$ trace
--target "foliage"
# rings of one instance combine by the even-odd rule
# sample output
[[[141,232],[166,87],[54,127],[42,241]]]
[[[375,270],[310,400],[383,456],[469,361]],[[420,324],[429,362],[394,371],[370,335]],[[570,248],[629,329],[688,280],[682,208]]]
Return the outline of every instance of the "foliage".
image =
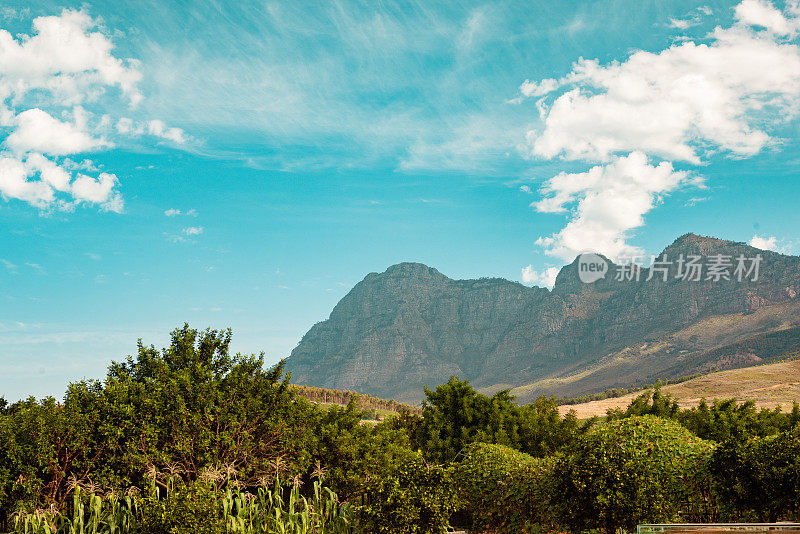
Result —
[[[354,398],[360,408],[366,410],[382,410],[398,412],[402,410],[410,411],[415,413],[420,411],[418,407],[398,402],[392,399],[388,400],[376,397],[370,395],[347,390],[340,390],[302,385],[292,385],[293,389],[298,395],[316,403],[348,405]]]
[[[313,493],[309,499],[301,495],[297,484],[292,485],[288,492],[288,498],[284,499],[287,490],[277,483],[271,488],[259,487],[256,495],[228,490],[225,496],[220,502],[227,531],[233,534],[277,533],[282,534],[355,534],[361,531],[357,524],[353,507],[346,503],[341,503],[335,493],[329,488],[322,485],[322,479],[313,482]]]
[[[710,407],[704,398],[696,407],[689,409],[680,409],[677,402],[669,393],[665,394],[661,392],[660,387],[656,387],[652,392],[648,391],[634,399],[624,411],[620,409],[608,410],[608,419],[612,420],[643,415],[651,415],[676,420],[699,437],[719,442],[734,439],[743,439],[750,436],[766,436],[790,429],[800,422],[800,408],[796,402],[792,412],[784,415],[779,408],[772,410],[765,409],[757,410],[752,400],[739,404],[735,399],[715,400]]]
[[[310,454],[324,467],[326,480],[343,499],[349,499],[364,493],[367,479],[372,475],[389,471],[394,463],[397,456],[405,454],[409,445],[408,437],[404,432],[386,424],[379,424],[374,426],[362,424],[363,413],[356,405],[356,401],[352,400],[345,408],[332,408],[326,411],[318,411],[313,426],[316,430],[310,449]]]
[[[549,488],[553,458],[536,458],[501,445],[476,443],[470,446],[464,458],[457,467],[456,479],[460,495],[472,517],[472,530],[479,532],[488,530],[511,534],[531,532],[535,525],[551,526],[552,516],[549,506],[553,498]]]
[[[633,530],[638,523],[668,522],[680,518],[686,519],[702,512],[702,504],[708,500],[698,498],[709,494],[709,480],[704,467],[714,445],[698,438],[675,422],[650,416],[637,416],[598,425],[583,436],[556,461],[553,471],[553,490],[556,513],[561,522],[579,532],[596,528],[612,534],[619,528]]]
[[[194,330],[185,325],[173,332],[170,345],[161,351],[139,344],[137,356],[110,365],[105,381],[84,380],[70,385],[63,400],[31,398],[11,404],[0,398],[0,531],[10,528],[13,515],[19,532],[243,532],[382,532],[443,533],[455,511],[475,528],[514,533],[556,528],[612,530],[645,521],[741,519],[773,520],[799,517],[800,494],[800,405],[785,415],[778,410],[756,410],[752,402],[716,401],[685,410],[659,388],[639,396],[624,410],[610,411],[607,423],[579,422],[573,412],[561,416],[555,398],[542,398],[520,407],[506,390],[487,397],[456,377],[430,391],[420,411],[399,406],[399,415],[379,424],[364,424],[365,408],[359,396],[350,395],[348,405],[320,408],[299,395],[280,365],[264,370],[262,356],[230,355],[230,331]],[[330,392],[313,390],[314,399]],[[135,488],[151,488],[145,495]]]
[[[176,477],[171,477],[166,489],[157,487],[154,482],[146,496],[129,495],[121,499],[112,494],[105,497],[81,492],[80,486],[75,489],[71,516],[54,510],[19,513],[15,518],[15,532],[21,534],[192,534],[196,533],[269,534],[356,534],[360,531],[354,521],[352,507],[339,501],[335,493],[323,486],[321,480],[314,480],[312,497],[308,500],[299,493],[299,485],[283,486],[278,479],[272,487],[258,487],[256,496],[237,489],[220,490],[213,482],[197,481],[187,483]]]
[[[365,505],[361,507],[360,514],[366,531],[375,534],[439,534],[447,532],[450,517],[460,504],[452,477],[453,468],[428,464],[421,454],[408,451],[403,455],[398,457],[389,471],[375,475],[368,485]]]
[[[800,426],[772,436],[754,438],[746,441],[730,440],[722,444],[713,454],[710,468],[723,513],[729,520],[754,520],[764,522],[796,519],[800,510]]]
[[[489,397],[475,391],[468,381],[453,377],[446,383],[438,386],[435,390],[425,389],[427,398],[423,403],[422,416],[418,419],[409,414],[402,414],[395,424],[405,427],[415,444],[430,462],[452,462],[469,444],[479,442],[500,444],[523,451],[536,456],[544,456],[571,442],[575,437],[591,425],[593,421],[580,425],[573,413],[561,418],[555,399],[541,397],[532,404],[520,407],[513,402],[514,398],[505,389]]]
[[[179,479],[171,479],[166,490],[155,486],[141,504],[141,515],[136,525],[136,532],[143,534],[177,534],[181,532],[196,532],[200,534],[221,534],[225,532],[225,526],[219,512],[218,498],[212,485],[199,482],[186,483]]]
[[[130,494],[122,498],[113,493],[103,498],[93,493],[84,493],[79,486],[74,489],[71,510],[71,514],[65,515],[56,510],[43,511],[39,510],[32,513],[19,512],[14,516],[14,531],[21,534],[48,534],[52,533],[77,534],[120,534],[132,532],[137,512],[137,505],[134,498]]]
[[[659,388],[662,386],[682,383],[704,375],[698,373],[665,380],[660,380],[654,383],[640,386],[635,386],[628,388],[611,388],[597,393],[593,393],[572,397],[565,397],[556,399],[559,405],[572,405],[608,399],[609,398],[618,398],[635,392]]]

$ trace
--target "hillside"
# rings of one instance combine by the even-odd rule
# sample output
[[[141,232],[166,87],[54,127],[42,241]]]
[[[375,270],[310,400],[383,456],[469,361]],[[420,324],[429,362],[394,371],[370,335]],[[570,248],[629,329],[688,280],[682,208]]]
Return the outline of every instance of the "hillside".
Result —
[[[800,401],[800,360],[790,361],[712,373],[683,382],[661,387],[662,392],[671,394],[682,408],[689,408],[697,405],[704,396],[709,403],[714,399],[727,399],[734,398],[741,402],[753,400],[757,407],[773,409],[779,405],[784,412],[791,411],[794,401]],[[605,415],[608,409],[619,408],[625,409],[641,392],[636,392],[616,398],[612,398],[573,405],[562,405],[559,410],[564,414],[574,409],[580,419]]]
[[[731,258],[763,256],[758,280],[685,280],[678,277],[678,263],[668,268],[666,281],[659,275],[649,280],[649,269],[641,269],[639,280],[616,280],[617,265],[605,259],[609,276],[588,284],[580,281],[577,260],[561,270],[552,291],[502,279],[454,280],[425,264],[405,263],[366,276],[335,306],[328,319],[309,329],[286,363],[298,384],[357,391],[413,403],[421,401],[424,385],[435,386],[454,374],[467,379],[486,393],[509,387],[522,403],[544,393],[564,397],[647,383],[670,378],[767,362],[800,346],[800,258],[755,249],[745,244],[687,234],[666,248],[662,254],[673,259],[699,256],[704,264],[720,253]]]

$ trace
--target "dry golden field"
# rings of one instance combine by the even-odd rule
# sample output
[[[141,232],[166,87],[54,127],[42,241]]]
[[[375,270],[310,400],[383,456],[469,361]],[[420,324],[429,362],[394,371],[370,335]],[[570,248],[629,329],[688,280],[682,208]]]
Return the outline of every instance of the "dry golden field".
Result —
[[[662,391],[670,394],[677,399],[681,407],[695,407],[704,396],[709,403],[714,399],[736,398],[740,401],[754,400],[757,407],[773,408],[780,405],[783,411],[791,410],[793,402],[800,399],[800,360],[791,361],[712,373],[681,383],[662,387]],[[643,392],[637,392],[617,398],[612,398],[573,405],[560,406],[562,413],[575,409],[579,418],[587,418],[595,415],[603,416],[609,408],[626,408],[634,398]]]

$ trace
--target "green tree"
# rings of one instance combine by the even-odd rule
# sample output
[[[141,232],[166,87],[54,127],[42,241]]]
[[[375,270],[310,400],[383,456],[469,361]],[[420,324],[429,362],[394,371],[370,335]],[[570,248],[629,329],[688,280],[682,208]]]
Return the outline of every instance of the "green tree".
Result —
[[[719,497],[723,514],[730,520],[755,520],[765,522],[796,519],[800,510],[800,428],[796,428],[771,436],[754,438],[749,440],[732,439],[725,442],[714,452],[710,465],[715,484],[715,490]]]
[[[500,444],[538,456],[545,456],[570,443],[572,439],[593,424],[593,420],[581,425],[573,413],[563,417],[559,414],[558,406],[554,398],[540,397],[532,404],[519,407],[507,390],[499,391],[490,397],[477,392],[468,381],[452,376],[447,383],[437,386],[435,390],[424,389],[427,397],[423,404],[422,414],[419,418],[405,413],[395,424],[405,426],[417,446],[428,460],[441,463],[452,461],[470,444],[478,442]]]

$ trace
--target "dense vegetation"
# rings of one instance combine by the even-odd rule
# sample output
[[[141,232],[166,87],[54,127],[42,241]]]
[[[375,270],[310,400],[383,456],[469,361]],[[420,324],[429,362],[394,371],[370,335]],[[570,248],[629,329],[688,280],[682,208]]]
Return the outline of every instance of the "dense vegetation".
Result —
[[[345,407],[318,406],[299,394],[280,364],[265,370],[262,356],[231,355],[231,331],[197,331],[186,326],[173,332],[170,346],[160,351],[139,343],[137,356],[110,365],[105,381],[87,380],[70,384],[62,401],[32,398],[9,404],[0,397],[0,531],[39,532],[197,532],[444,533],[449,524],[504,533],[599,530],[609,534],[644,522],[742,520],[776,521],[798,518],[800,501],[800,407],[789,413],[754,408],[753,404],[722,400],[685,410],[657,388],[641,395],[624,410],[609,411],[606,420],[578,421],[574,415],[561,416],[554,398],[540,398],[530,405],[518,406],[506,390],[487,397],[456,377],[430,391],[420,410],[408,410],[377,424],[363,424],[365,411],[354,394]]]
[[[293,385],[294,391],[299,395],[315,403],[330,404],[341,404],[345,405],[355,399],[360,409],[368,410],[382,410],[396,412],[404,410],[416,413],[420,410],[415,406],[398,402],[392,399],[383,399],[367,394],[360,394],[354,391],[325,388],[302,385]]]

